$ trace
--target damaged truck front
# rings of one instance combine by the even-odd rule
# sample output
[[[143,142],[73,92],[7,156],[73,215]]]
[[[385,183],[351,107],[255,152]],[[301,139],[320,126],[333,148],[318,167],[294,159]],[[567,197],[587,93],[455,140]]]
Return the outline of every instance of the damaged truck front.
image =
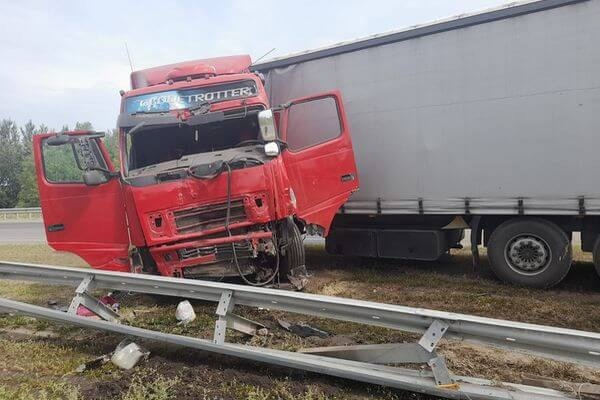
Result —
[[[349,130],[339,93],[330,92],[295,100],[271,110],[261,77],[249,71],[249,56],[233,56],[181,63],[134,72],[131,76],[132,90],[122,93],[121,111],[118,120],[118,131],[120,170],[115,169],[100,134],[83,130],[35,136],[34,147],[40,196],[48,242],[54,249],[76,253],[94,268],[151,273],[177,277],[218,279],[238,275],[250,284],[265,284],[303,269],[305,261],[301,235],[306,232],[327,235],[334,215],[359,186]]]

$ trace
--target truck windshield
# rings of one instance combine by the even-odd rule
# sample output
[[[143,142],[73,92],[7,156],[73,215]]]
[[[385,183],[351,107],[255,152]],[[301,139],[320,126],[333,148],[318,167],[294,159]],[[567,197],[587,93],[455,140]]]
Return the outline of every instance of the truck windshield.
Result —
[[[258,143],[259,131],[256,113],[250,113],[244,117],[229,119],[213,123],[191,126],[186,125],[152,126],[138,129],[132,134],[127,133],[126,157],[129,171],[144,169],[151,166],[155,166],[152,170],[161,170],[173,168],[171,161],[182,159],[186,156],[205,153],[216,152],[232,148],[256,145]],[[177,164],[178,167],[190,166],[189,163]],[[160,168],[163,163],[165,168]]]

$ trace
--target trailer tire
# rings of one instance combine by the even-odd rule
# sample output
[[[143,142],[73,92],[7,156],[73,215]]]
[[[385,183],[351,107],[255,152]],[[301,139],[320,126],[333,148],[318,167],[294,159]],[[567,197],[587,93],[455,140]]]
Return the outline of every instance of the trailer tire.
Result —
[[[284,255],[280,257],[279,271],[281,280],[288,281],[288,275],[292,274],[296,268],[303,267],[305,266],[305,251],[301,233],[298,227],[294,221],[290,219],[288,219],[282,223],[282,230],[287,230],[287,241],[285,245]]]
[[[492,232],[488,244],[488,255],[492,271],[503,281],[514,284],[538,288],[548,288],[557,284],[566,276],[570,269],[572,261],[572,252],[570,240],[564,231],[554,223],[540,218],[515,218],[501,224]]]

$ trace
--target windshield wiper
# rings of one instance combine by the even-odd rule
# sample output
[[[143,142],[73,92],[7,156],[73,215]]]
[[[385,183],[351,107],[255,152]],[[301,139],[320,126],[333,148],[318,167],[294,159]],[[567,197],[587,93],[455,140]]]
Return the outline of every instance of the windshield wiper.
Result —
[[[139,115],[158,114],[165,114],[169,112],[169,111],[164,110],[150,111],[138,110],[128,115],[136,116],[134,115]]]
[[[146,126],[146,121],[142,121],[136,125],[127,132],[128,134],[132,134],[143,127],[145,124]]]
[[[188,175],[188,170],[185,168],[182,168],[178,169],[169,170],[161,172],[160,172],[155,175],[156,179],[160,182],[174,180],[183,178]]]

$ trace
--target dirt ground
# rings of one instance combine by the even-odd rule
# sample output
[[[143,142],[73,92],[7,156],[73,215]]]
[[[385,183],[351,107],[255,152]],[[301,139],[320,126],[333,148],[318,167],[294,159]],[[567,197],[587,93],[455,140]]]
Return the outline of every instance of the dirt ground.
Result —
[[[140,343],[150,350],[151,356],[131,371],[124,372],[109,364],[81,373],[74,372],[78,365],[113,350],[122,338],[115,335],[58,325],[23,317],[0,315],[0,399],[211,399],[426,399],[430,397],[265,365],[207,353],[146,342]],[[600,281],[588,256],[576,251],[577,262],[563,283],[554,289],[545,291],[512,287],[498,282],[485,265],[479,270],[473,270],[467,250],[456,251],[448,259],[435,263],[422,263],[331,257],[316,245],[308,249],[307,263],[313,275],[307,292],[340,296],[594,331],[600,331]],[[262,323],[269,328],[270,335],[251,338],[229,331],[227,341],[288,350],[318,346],[411,341],[415,336],[390,330],[342,322],[241,307],[235,309],[237,313]],[[508,354],[499,350],[448,342],[442,344],[441,351],[454,374],[521,383],[526,373],[573,382],[600,383],[600,371],[570,364],[538,359],[520,354]],[[197,319],[187,327],[177,326],[173,315],[178,300],[160,299],[139,295],[133,295],[122,298],[122,313],[129,323],[136,326],[209,339],[213,332],[215,304],[194,302]],[[46,305],[52,299],[62,306],[68,305],[74,289],[0,280],[0,296]],[[82,265],[78,258],[53,252],[44,245],[0,245],[0,259],[50,263],[65,265]],[[278,327],[277,317],[291,321],[308,323],[332,334],[328,339],[300,338]]]

